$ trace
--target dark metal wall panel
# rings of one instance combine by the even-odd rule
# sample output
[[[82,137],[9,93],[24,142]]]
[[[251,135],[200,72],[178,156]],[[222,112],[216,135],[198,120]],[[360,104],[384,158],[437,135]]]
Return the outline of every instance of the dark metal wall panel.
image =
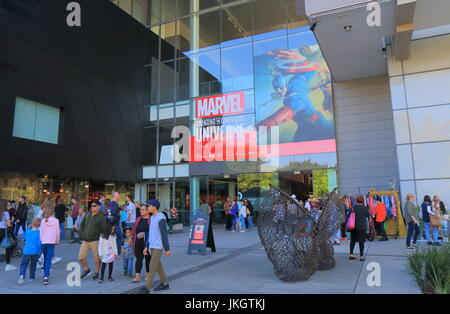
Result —
[[[372,78],[333,83],[338,162],[338,177],[341,194],[366,194],[370,188],[387,189],[389,180],[393,178],[398,179],[398,171],[395,138],[389,82],[387,77],[376,77]]]
[[[66,23],[66,5],[71,1],[55,0],[0,0],[0,140],[4,154],[0,160],[0,172],[7,171],[77,177],[94,179],[135,182],[141,179],[142,157],[142,106],[144,102],[145,78],[144,65],[150,58],[157,39],[151,32],[107,0],[81,0],[82,28],[69,28]],[[16,138],[12,137],[15,102],[16,95],[63,108],[62,118],[61,141],[59,145],[54,145]]]

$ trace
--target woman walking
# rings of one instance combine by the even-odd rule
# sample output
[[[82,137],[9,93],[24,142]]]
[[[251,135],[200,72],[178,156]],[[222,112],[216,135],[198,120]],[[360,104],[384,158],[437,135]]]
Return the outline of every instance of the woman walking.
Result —
[[[143,266],[143,262],[145,258],[146,278],[147,279],[150,271],[150,267],[151,255],[145,255],[143,254],[146,247],[146,240],[148,237],[151,217],[147,205],[142,205],[140,209],[140,216],[136,220],[132,228],[133,239],[134,247],[134,251],[136,259],[135,268],[135,277],[132,281],[133,283],[137,283],[141,281],[140,276],[141,271]]]
[[[431,216],[435,217],[436,216],[433,210],[432,205],[431,198],[429,195],[425,195],[423,203],[421,205],[422,214],[422,218],[424,222],[425,230],[425,237],[427,241],[427,244],[431,245],[432,244],[439,244],[438,238],[439,228],[438,226],[432,226],[431,223]],[[433,234],[433,242],[430,236],[430,228]]]
[[[365,261],[364,252],[364,245],[367,231],[368,227],[367,220],[370,216],[368,207],[364,205],[364,197],[359,195],[356,199],[356,204],[353,209],[355,214],[355,226],[353,230],[351,230],[351,234],[350,251],[349,259],[353,260],[357,258],[353,253],[356,242],[360,243],[359,244],[360,256],[360,261]]]
[[[11,218],[7,209],[7,201],[3,199],[0,199],[0,242],[1,244],[7,235],[11,238],[15,239],[13,226],[11,220]],[[5,252],[6,264],[5,271],[12,271],[18,268],[12,265],[11,264],[11,257],[14,250],[15,246],[5,247]]]
[[[406,247],[408,249],[412,249],[416,248],[417,240],[420,234],[419,221],[419,213],[417,207],[414,203],[415,195],[411,193],[407,195],[406,202],[404,208],[405,209],[404,218],[407,224],[408,234],[407,232]],[[414,234],[413,243],[411,246],[411,239]]]
[[[50,270],[52,263],[52,259],[54,255],[55,246],[60,243],[60,225],[58,220],[54,216],[55,213],[54,208],[50,203],[44,208],[43,215],[44,219],[41,224],[40,229],[40,237],[42,245],[42,250],[44,257],[44,273],[43,284],[48,286],[49,280]]]
[[[245,201],[241,201],[242,206],[241,207],[239,210],[239,218],[240,232],[245,232],[245,219],[247,216],[247,208],[245,204]]]

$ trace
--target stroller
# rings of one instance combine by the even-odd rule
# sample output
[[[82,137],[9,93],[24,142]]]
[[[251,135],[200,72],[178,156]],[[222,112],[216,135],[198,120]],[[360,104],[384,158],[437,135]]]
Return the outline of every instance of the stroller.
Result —
[[[369,241],[374,241],[376,237],[376,233],[375,226],[374,217],[371,216],[373,215],[369,215],[368,221],[369,225],[368,231],[366,235],[366,237],[368,240]]]

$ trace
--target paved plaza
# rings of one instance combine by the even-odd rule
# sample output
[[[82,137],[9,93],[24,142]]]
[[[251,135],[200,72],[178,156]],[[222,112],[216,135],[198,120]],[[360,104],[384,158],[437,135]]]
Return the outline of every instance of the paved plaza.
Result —
[[[273,272],[272,267],[261,244],[256,230],[244,233],[232,233],[224,231],[222,225],[216,225],[214,231],[217,253],[211,253],[209,249],[207,255],[187,255],[188,232],[172,235],[169,239],[173,253],[171,257],[163,257],[163,264],[170,279],[170,290],[157,293],[170,294],[334,294],[370,294],[385,293],[418,294],[422,292],[407,271],[405,241],[401,239],[384,242],[366,242],[368,253],[365,262],[348,260],[348,241],[335,248],[336,267],[331,270],[317,272],[306,282],[285,283],[279,280]],[[44,287],[41,283],[42,272],[38,269],[37,276],[38,280],[30,283],[27,278],[25,285],[21,286],[16,285],[18,271],[5,272],[2,266],[0,277],[0,293],[25,294],[47,293],[66,294],[104,294],[135,293],[144,283],[135,284],[123,276],[122,260],[114,261],[114,282],[105,281],[102,285],[92,280],[92,276],[81,282],[81,286],[69,287],[66,282],[66,278],[69,273],[66,269],[68,263],[77,261],[77,257],[79,245],[66,242],[56,248],[56,255],[62,258],[61,262],[53,266],[50,278],[50,285]],[[379,263],[381,270],[381,286],[369,287],[366,280],[372,269],[367,270],[367,265],[372,262]],[[18,266],[21,259],[13,259],[13,264]],[[89,263],[92,269],[93,264],[90,258]]]

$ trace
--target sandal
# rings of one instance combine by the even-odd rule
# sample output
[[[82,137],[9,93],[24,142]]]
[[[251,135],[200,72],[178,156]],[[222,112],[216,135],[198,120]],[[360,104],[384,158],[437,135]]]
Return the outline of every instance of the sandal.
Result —
[[[136,278],[130,281],[133,283],[139,283],[140,281],[140,279],[136,279]]]
[[[355,260],[356,258],[357,257],[353,255],[349,255],[349,260]]]

